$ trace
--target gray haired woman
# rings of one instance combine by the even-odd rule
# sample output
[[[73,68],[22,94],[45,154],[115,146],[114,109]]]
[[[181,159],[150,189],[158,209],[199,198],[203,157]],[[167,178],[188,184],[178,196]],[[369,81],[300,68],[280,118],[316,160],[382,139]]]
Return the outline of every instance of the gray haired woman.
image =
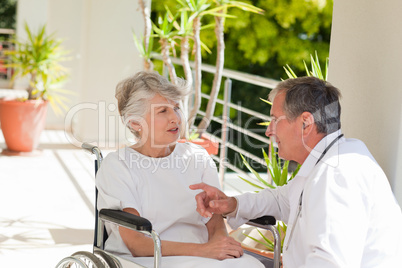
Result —
[[[204,149],[191,143],[177,143],[183,128],[184,119],[180,110],[179,102],[188,93],[188,87],[185,81],[179,79],[176,85],[171,84],[166,78],[155,72],[140,72],[117,84],[116,95],[122,120],[138,140],[136,144],[121,149],[116,152],[108,154],[98,172],[96,183],[99,192],[97,209],[109,208],[121,210],[147,218],[159,234],[162,241],[162,262],[164,267],[251,267],[263,267],[261,263],[248,255],[244,255],[240,244],[228,235],[221,215],[216,214],[209,218],[202,217],[196,211],[195,195],[199,192],[189,190],[189,185],[202,182],[219,187],[216,165]],[[105,249],[145,266],[153,266],[153,244],[152,239],[132,230],[107,224],[108,239],[105,245]]]

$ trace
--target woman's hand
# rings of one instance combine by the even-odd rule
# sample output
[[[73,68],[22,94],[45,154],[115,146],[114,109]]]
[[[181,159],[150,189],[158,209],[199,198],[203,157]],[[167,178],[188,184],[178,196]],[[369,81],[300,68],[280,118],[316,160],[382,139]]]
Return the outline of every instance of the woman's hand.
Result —
[[[203,257],[212,258],[220,260],[235,258],[241,257],[243,254],[243,250],[240,243],[235,240],[231,237],[227,236],[222,236],[220,237],[216,237],[201,246],[200,251],[200,256]]]

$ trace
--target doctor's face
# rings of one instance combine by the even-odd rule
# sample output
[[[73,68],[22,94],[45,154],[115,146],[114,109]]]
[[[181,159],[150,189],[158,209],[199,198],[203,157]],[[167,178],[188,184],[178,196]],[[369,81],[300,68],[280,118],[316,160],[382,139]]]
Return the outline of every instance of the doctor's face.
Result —
[[[278,148],[278,155],[282,158],[288,160],[293,160],[298,162],[298,152],[301,142],[301,130],[300,123],[298,118],[292,121],[288,120],[283,110],[283,106],[285,101],[286,93],[282,91],[277,94],[274,99],[271,109],[271,114],[272,120],[266,131],[265,135],[268,137],[273,138],[277,144]]]

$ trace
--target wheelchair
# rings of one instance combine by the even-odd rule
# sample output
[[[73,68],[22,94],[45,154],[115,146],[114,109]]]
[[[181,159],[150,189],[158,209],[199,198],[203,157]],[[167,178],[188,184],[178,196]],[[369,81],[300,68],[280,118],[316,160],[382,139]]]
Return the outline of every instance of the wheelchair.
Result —
[[[152,223],[146,219],[120,210],[104,209],[98,210],[96,205],[98,192],[95,188],[95,228],[94,235],[93,252],[79,251],[61,260],[56,266],[56,268],[120,268],[143,267],[143,266],[114,255],[104,250],[104,243],[108,237],[105,226],[105,222],[115,224],[144,234],[152,238],[154,242],[154,267],[163,267],[161,251],[161,242],[158,233],[152,229]],[[272,232],[274,239],[274,258],[271,259],[255,253],[244,250],[244,253],[252,256],[256,258],[267,268],[279,268],[281,264],[280,262],[281,242],[278,230],[275,226],[276,222],[275,218],[271,216],[266,216],[251,220],[247,224],[253,226],[269,230]],[[81,147],[90,153],[96,155],[95,164],[95,175],[100,167],[103,158],[101,150],[96,146],[84,142]]]

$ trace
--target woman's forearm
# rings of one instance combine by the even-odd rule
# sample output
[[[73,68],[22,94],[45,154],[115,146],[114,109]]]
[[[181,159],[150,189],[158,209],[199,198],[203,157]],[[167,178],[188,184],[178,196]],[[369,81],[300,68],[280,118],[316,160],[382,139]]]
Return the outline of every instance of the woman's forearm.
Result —
[[[218,214],[214,214],[211,219],[210,219],[206,225],[206,226],[208,230],[209,240],[214,240],[212,239],[218,238],[224,236],[228,236],[227,230],[223,220],[222,216]]]
[[[223,260],[223,259],[240,257],[243,253],[240,243],[235,241],[233,238],[227,236],[226,231],[221,229],[216,229],[213,236],[208,242],[203,244],[193,243],[186,243],[161,240],[162,248],[162,256],[196,256]],[[148,257],[153,256],[154,252],[153,243],[152,239],[140,233],[120,227],[120,230],[123,240],[133,256],[136,257]]]
[[[228,236],[222,216],[215,213],[206,225],[208,232],[208,242],[203,244],[193,243],[188,243],[169,241],[165,240],[161,241],[162,251],[162,256],[195,256],[218,259],[223,260],[221,259],[240,257],[243,253],[240,243]],[[151,238],[146,236],[143,234],[120,226],[119,231],[121,236],[128,249],[134,257],[142,257],[153,256],[154,252],[154,244]],[[139,216],[139,213],[134,209],[128,208],[122,210]]]
[[[151,238],[144,235],[135,231],[120,227],[120,233],[123,240],[129,250],[134,257],[149,257],[154,255],[154,244]],[[187,243],[168,241],[162,240],[161,242],[162,256],[200,256],[204,255],[202,250],[203,244],[191,243]]]

